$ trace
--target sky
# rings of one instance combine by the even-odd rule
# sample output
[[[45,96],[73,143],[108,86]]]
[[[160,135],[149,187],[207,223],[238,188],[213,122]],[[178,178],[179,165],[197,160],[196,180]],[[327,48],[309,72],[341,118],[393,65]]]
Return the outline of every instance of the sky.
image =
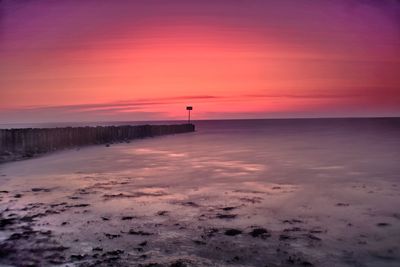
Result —
[[[110,0],[1,0],[0,5],[0,123],[79,121],[178,120],[186,118],[186,105],[193,105],[193,119],[208,119],[314,117],[400,116],[400,0],[317,0],[206,0],[198,1],[176,0]]]

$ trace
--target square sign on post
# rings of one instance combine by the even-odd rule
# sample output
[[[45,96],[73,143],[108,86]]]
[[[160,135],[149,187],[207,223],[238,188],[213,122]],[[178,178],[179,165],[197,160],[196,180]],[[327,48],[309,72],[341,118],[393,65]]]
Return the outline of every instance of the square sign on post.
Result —
[[[192,109],[193,111],[193,107],[192,106],[188,106],[187,105],[186,110],[188,110],[188,122],[190,125],[190,113]]]

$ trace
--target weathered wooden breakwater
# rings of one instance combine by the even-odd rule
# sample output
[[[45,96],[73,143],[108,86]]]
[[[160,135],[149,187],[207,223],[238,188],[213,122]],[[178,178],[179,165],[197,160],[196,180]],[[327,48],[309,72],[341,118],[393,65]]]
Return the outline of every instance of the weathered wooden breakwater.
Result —
[[[35,128],[13,129],[0,129],[0,162],[8,161],[22,158],[31,157],[35,155],[57,150],[82,146],[100,144],[106,144],[120,142],[125,142],[134,139],[164,135],[191,132],[195,130],[194,124],[180,124],[178,125],[158,125],[118,126],[77,127],[53,128]]]

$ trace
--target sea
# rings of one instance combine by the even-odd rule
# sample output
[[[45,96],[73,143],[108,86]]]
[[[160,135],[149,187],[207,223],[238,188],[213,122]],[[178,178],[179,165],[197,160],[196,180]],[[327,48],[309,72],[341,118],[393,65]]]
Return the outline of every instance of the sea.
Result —
[[[51,233],[56,241],[74,250],[66,253],[87,254],[85,261],[99,260],[91,256],[93,246],[105,250],[116,249],[126,252],[117,257],[124,263],[167,264],[182,260],[189,266],[225,266],[234,264],[240,266],[312,266],[400,266],[400,118],[333,118],[327,119],[202,120],[191,121],[196,127],[196,132],[133,140],[129,143],[92,146],[46,154],[37,158],[0,165],[0,187],[11,194],[4,196],[0,206],[15,214],[23,213],[24,207],[33,203],[44,204],[30,211],[50,215],[41,217],[34,226]],[[3,125],[2,128],[158,124],[187,123],[183,121],[152,122],[66,123],[24,125]],[[22,257],[31,257],[18,243],[10,243]],[[57,210],[59,203],[66,203],[66,208]],[[147,245],[135,250],[139,243]],[[14,198],[17,193],[23,197]]]

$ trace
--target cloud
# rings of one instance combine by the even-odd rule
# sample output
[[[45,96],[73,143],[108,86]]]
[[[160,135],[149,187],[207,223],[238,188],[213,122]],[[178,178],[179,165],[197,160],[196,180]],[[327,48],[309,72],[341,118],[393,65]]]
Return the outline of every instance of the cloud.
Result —
[[[318,99],[322,99],[341,98],[351,98],[359,96],[361,96],[361,94],[356,94],[352,93],[348,94],[344,93],[345,94],[254,94],[244,95],[245,97],[256,98],[301,98]]]
[[[81,121],[111,121],[158,120],[180,119],[185,115],[184,107],[190,103],[196,107],[196,117],[205,119],[231,118],[267,118],[290,117],[337,116],[347,116],[346,114],[361,115],[365,114],[390,115],[395,115],[400,99],[399,88],[386,88],[358,87],[356,88],[334,88],[325,93],[312,90],[307,92],[289,93],[290,91],[279,93],[261,93],[225,96],[219,95],[189,95],[165,97],[133,99],[101,103],[88,103],[68,105],[36,106],[2,109],[0,107],[0,123],[23,122]],[[271,110],[271,105],[278,105],[279,110]],[[240,112],[234,109],[241,108]]]
[[[0,109],[0,123],[29,122],[81,121],[129,120],[127,121],[138,120],[159,120],[168,119],[169,115],[164,111],[160,111],[160,106],[181,104],[185,104],[189,101],[193,102],[220,99],[221,97],[209,95],[189,95],[187,96],[180,96],[157,98],[151,98],[131,100],[117,101],[105,103],[94,103],[51,106],[29,106],[25,107]]]
[[[385,99],[389,101],[386,102],[396,102],[400,105],[400,88],[391,86],[383,86],[379,87],[375,86],[361,86],[347,87],[344,86],[340,87],[334,87],[324,88],[320,90],[312,89],[314,90],[308,90],[308,92],[290,93],[263,93],[249,94],[243,95],[243,97],[256,98],[276,98],[309,99],[339,99],[358,100],[362,99],[367,100]],[[329,91],[326,93],[321,93],[321,91]]]
[[[134,109],[139,109],[146,106],[164,105],[169,104],[179,103],[183,101],[192,100],[202,100],[219,99],[223,97],[207,95],[194,95],[192,96],[177,96],[173,97],[153,98],[148,98],[132,100],[117,101],[105,103],[97,103],[77,104],[69,105],[47,106],[31,106],[5,110],[18,110],[30,112],[33,112],[38,110],[50,112],[54,111],[74,113],[75,112],[107,111],[115,111],[127,109],[131,110]]]

